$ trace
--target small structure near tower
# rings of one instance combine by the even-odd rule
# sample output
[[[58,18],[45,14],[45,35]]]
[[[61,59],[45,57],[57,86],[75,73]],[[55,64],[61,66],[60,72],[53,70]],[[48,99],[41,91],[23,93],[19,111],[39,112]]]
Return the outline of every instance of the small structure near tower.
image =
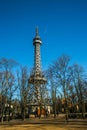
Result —
[[[43,86],[44,84],[45,86],[46,80],[42,72],[41,67],[41,60],[40,47],[42,43],[42,42],[38,33],[38,27],[36,27],[36,35],[34,39],[33,38],[34,52],[34,66],[33,70],[31,74],[28,82],[30,83],[28,84],[32,84],[34,89],[33,88],[32,103],[33,106],[37,106],[39,108],[42,103],[41,100],[41,89]]]

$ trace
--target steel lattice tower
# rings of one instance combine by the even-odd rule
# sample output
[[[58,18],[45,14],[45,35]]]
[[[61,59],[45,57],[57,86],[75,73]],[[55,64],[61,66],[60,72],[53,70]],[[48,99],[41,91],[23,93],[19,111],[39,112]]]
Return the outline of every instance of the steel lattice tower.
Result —
[[[33,93],[35,98],[35,104],[39,105],[41,102],[41,95],[40,90],[42,85],[46,83],[46,80],[42,72],[41,67],[41,60],[40,47],[42,43],[42,42],[38,33],[38,26],[36,29],[36,35],[34,39],[33,38],[34,52],[34,67],[33,71],[30,76],[29,81],[29,83],[33,85],[34,87]]]

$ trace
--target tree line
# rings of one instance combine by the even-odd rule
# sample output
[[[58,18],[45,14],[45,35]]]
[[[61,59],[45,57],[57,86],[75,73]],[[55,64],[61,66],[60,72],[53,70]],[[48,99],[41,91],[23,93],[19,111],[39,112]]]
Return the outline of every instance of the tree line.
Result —
[[[42,91],[40,91],[42,96],[40,97],[43,99],[41,99],[44,103],[46,102],[50,105],[51,103],[52,108],[53,108],[51,112],[55,115],[53,116],[56,117],[56,114],[60,113],[58,112],[66,113],[66,118],[68,118],[69,114],[70,113],[74,113],[79,112],[77,113],[82,113],[82,117],[85,118],[85,112],[87,112],[87,76],[86,72],[83,67],[78,64],[75,64],[71,65],[70,62],[71,60],[69,56],[67,55],[63,55],[49,65],[48,69],[44,71],[44,74],[47,80],[46,86],[41,88]],[[23,67],[18,63],[15,60],[11,59],[1,58],[0,61],[0,119],[3,123],[4,118],[10,120],[11,117],[14,117],[15,113],[20,113],[22,119],[25,119],[26,113],[29,114],[26,106],[31,103],[32,98],[33,90],[34,89],[32,85],[28,83],[28,81],[31,71],[32,70],[25,66]]]
[[[87,74],[83,67],[78,64],[75,64],[71,65],[70,62],[70,56],[66,55],[61,55],[57,60],[52,63],[48,69],[47,78],[48,76],[48,83],[50,87],[51,91],[52,99],[53,97],[54,106],[58,105],[56,103],[59,97],[60,100],[60,98],[64,100],[62,104],[63,107],[65,112],[66,112],[66,118],[68,118],[69,111],[70,112],[80,112],[82,113],[82,117],[85,118],[85,112],[87,112]],[[56,107],[53,108],[55,108],[55,112],[53,113],[56,113]]]

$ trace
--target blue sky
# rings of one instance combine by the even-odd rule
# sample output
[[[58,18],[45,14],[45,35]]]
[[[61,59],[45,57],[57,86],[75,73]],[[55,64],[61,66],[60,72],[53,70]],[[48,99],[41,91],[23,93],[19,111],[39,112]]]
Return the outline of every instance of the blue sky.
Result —
[[[42,67],[44,69],[46,69],[52,61],[56,60],[57,58],[63,54],[66,54],[72,57],[71,58],[72,63],[77,63],[85,67],[87,67],[87,0],[0,0],[0,57],[12,58],[19,62],[19,63],[23,65],[27,65],[28,67],[32,67],[33,63],[34,55],[34,50],[32,41],[35,36],[35,29],[38,24],[39,30],[39,34],[41,38],[43,43],[41,47]]]

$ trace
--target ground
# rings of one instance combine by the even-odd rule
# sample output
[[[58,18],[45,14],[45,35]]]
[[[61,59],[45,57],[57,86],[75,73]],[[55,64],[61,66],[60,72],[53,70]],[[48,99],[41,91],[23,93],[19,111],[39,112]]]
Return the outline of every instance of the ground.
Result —
[[[44,118],[38,119],[40,118],[35,118],[33,119],[28,119],[24,121],[20,120],[13,120],[9,122],[0,123],[0,130],[80,130],[78,129],[83,130],[87,130],[87,119],[83,120],[81,119],[67,120],[69,121],[64,120],[60,120],[56,118],[57,119],[51,118]]]
[[[6,126],[0,126],[0,130],[21,130],[19,129],[24,130],[80,130],[78,129],[83,130],[87,130],[87,127],[82,127],[68,126],[63,126],[65,125],[61,126],[55,125],[51,124],[53,125],[41,124],[28,124],[24,125],[18,125],[10,126],[4,125]]]

